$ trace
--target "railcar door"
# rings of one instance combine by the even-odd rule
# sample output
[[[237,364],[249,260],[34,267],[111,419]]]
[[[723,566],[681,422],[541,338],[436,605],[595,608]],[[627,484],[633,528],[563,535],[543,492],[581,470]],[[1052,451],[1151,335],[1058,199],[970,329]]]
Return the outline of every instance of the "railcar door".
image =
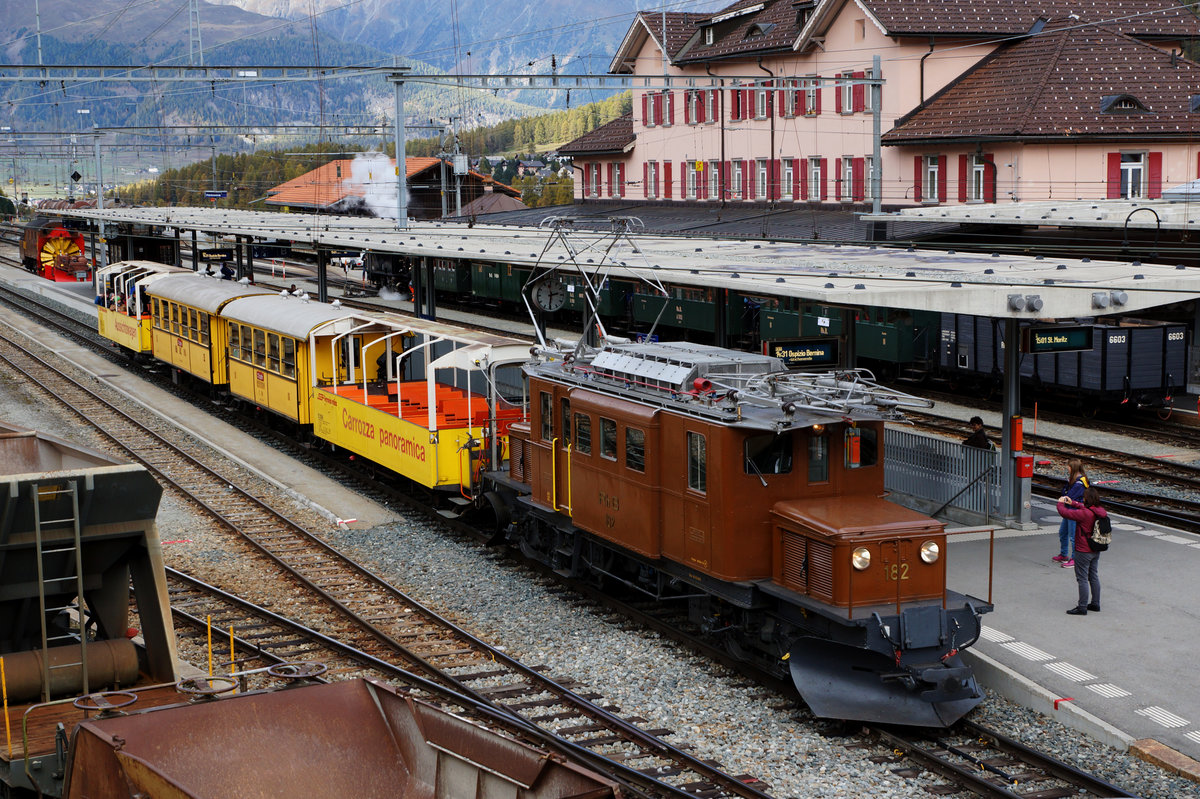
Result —
[[[560,399],[556,441],[554,445],[555,449],[554,467],[555,471],[555,502],[558,509],[569,516],[572,515],[572,482],[571,455],[573,448],[571,402],[569,397],[563,395]]]

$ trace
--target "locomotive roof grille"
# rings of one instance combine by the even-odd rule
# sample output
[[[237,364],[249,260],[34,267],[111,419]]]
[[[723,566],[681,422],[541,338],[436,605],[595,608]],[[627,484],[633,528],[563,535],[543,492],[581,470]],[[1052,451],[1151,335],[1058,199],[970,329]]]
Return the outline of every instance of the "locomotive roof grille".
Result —
[[[767,374],[783,369],[782,363],[777,359],[751,353],[744,353],[708,345],[673,342],[629,345],[611,345],[592,356],[591,365],[592,372],[614,379],[645,387],[677,392],[692,391],[696,380],[726,380],[733,378],[741,381],[754,376]]]

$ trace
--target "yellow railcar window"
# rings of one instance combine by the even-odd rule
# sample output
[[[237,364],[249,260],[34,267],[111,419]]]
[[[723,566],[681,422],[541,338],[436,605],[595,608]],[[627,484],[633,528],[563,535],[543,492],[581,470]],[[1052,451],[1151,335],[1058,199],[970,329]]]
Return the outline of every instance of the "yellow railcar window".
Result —
[[[172,303],[170,305],[172,322],[171,327],[172,333],[179,335],[179,315],[180,309],[176,304]]]
[[[706,448],[706,438],[702,433],[687,432],[688,458],[688,485],[690,489],[700,492],[706,492],[706,473],[707,469]]]
[[[195,342],[199,340],[197,313],[195,309],[188,309],[188,337]]]
[[[280,370],[280,343],[279,336],[274,333],[268,333],[268,356],[269,362],[268,367],[270,370],[278,373]]]
[[[640,429],[628,427],[626,431],[625,442],[625,458],[627,468],[640,472],[645,472],[645,432]]]
[[[153,323],[155,327],[161,327],[161,320],[159,299],[156,297],[152,299],[152,313]]]
[[[210,344],[210,318],[209,314],[201,312],[199,315],[199,324],[200,342],[205,345]]]
[[[232,359],[242,359],[241,347],[240,326],[236,323],[229,323],[229,357]]]
[[[256,366],[265,367],[266,363],[266,354],[265,331],[257,329],[253,331],[254,349],[254,362]]]
[[[575,420],[575,451],[579,454],[590,455],[592,450],[591,439],[591,419],[589,415],[580,413],[576,413],[574,418]]]
[[[295,377],[295,340],[288,337],[283,337],[282,342],[283,350],[282,365],[282,373],[288,377]]]

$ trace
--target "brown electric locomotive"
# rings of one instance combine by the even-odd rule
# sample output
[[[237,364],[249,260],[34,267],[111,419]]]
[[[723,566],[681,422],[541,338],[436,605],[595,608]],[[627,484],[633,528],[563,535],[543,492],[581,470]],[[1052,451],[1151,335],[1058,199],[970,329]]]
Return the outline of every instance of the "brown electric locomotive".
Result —
[[[907,405],[928,403],[877,385],[863,370],[816,374],[791,372],[776,358],[703,345],[680,343],[611,343],[569,351],[545,347],[527,368],[531,405],[529,424],[512,426],[510,471],[496,480],[517,510],[508,534],[525,552],[570,575],[613,580],[664,601],[687,602],[690,617],[737,654],[792,677],[806,702],[819,716],[934,726],[949,725],[977,704],[983,694],[957,653],[977,640],[988,603],[946,588],[944,524],[883,499],[883,424]]]

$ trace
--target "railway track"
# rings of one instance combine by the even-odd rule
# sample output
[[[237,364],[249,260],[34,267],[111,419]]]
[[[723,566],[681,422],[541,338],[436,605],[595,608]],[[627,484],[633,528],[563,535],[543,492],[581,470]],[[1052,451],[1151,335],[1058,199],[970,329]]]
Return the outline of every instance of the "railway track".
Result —
[[[584,747],[628,768],[656,778],[665,791],[712,796],[766,797],[765,789],[753,777],[730,775],[664,739],[671,731],[646,731],[593,701],[600,697],[577,694],[567,680],[555,680],[493,648],[407,596],[359,564],[353,562],[278,511],[236,487],[236,477],[200,462],[199,448],[183,433],[178,445],[116,405],[129,403],[123,396],[104,398],[104,388],[87,387],[6,336],[0,336],[0,357],[14,373],[20,373],[99,429],[132,458],[142,463],[171,489],[205,510],[258,553],[262,575],[274,574],[318,598],[327,617],[326,626],[344,643],[386,663],[393,664],[553,734],[568,744]]]

